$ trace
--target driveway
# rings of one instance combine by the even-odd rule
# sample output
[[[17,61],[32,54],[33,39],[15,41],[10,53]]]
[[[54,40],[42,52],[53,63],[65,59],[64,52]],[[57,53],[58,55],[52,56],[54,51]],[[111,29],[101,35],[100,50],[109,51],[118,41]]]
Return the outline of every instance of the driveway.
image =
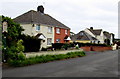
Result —
[[[7,69],[3,69],[3,77],[117,77],[118,75],[118,50],[114,51],[110,51],[100,52],[86,52],[87,56],[77,58],[73,58],[65,60],[55,61],[47,63],[33,65],[24,67],[14,68]]]

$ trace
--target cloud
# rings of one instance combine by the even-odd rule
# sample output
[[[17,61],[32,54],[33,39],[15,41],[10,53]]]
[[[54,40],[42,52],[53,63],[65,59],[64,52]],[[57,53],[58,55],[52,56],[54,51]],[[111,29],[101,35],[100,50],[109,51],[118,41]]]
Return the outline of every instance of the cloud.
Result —
[[[117,38],[118,34],[118,11],[117,13],[118,7],[117,0],[95,0],[97,1],[93,0],[73,0],[75,1],[70,1],[63,3],[56,4],[56,5],[57,6],[53,5],[55,7],[53,11],[49,11],[51,15],[56,17],[57,19],[61,21],[65,24],[70,27],[72,31],[76,33],[87,27],[90,28],[88,27],[92,26],[96,28],[102,28],[104,30],[115,33]],[[57,7],[58,6],[60,7]]]
[[[3,3],[6,3],[6,5],[2,5],[2,14],[9,16],[13,18],[28,11],[32,9],[32,10],[36,10],[37,6],[41,4],[43,4],[45,8],[45,13],[49,14],[50,15],[58,20],[69,27],[70,27],[73,32],[77,33],[82,30],[83,30],[92,26],[95,28],[102,28],[104,30],[115,33],[117,38],[118,34],[118,1],[120,0],[39,0],[41,1],[35,0],[12,0],[12,2],[7,0],[3,0]]]

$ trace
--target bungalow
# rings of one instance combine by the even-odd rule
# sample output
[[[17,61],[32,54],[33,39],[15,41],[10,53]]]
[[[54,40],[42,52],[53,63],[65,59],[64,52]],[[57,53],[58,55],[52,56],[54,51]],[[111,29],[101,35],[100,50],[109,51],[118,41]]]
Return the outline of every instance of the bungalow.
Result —
[[[97,41],[97,39],[93,37],[89,34],[84,31],[81,31],[77,34],[75,34],[71,36],[71,40],[73,40],[70,42],[74,42],[87,43],[91,43],[91,41]]]
[[[104,43],[109,44],[113,44],[114,36],[114,34],[112,33],[107,32],[102,30],[103,29],[93,29],[93,27],[91,27],[89,28],[91,29],[87,28],[84,30],[79,32],[79,33],[72,36],[71,37],[72,41],[86,43],[99,43],[103,44]]]
[[[49,15],[44,13],[44,8],[42,5],[37,7],[37,11],[31,10],[13,19],[16,22],[21,24],[21,25],[25,30],[24,29],[23,34],[29,35],[32,36],[36,36],[39,38],[37,39],[42,39],[41,44],[41,48],[46,48],[50,46],[51,46],[52,43],[56,43],[58,42],[63,43],[67,40],[71,40],[69,39],[70,33],[70,28],[66,26]],[[64,38],[67,37],[66,39]]]

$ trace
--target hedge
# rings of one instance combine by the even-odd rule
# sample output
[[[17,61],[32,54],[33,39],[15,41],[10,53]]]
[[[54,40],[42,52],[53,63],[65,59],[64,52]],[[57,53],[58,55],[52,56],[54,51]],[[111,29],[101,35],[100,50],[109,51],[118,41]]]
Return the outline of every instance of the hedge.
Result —
[[[101,44],[87,43],[81,43],[77,42],[73,44],[77,45],[77,43],[79,47],[88,46],[109,46],[111,45]]]
[[[62,48],[66,49],[71,47],[75,47],[75,44],[73,43],[52,43],[52,48],[56,49],[54,50],[58,49],[62,49]]]
[[[58,49],[62,49],[62,48],[66,49],[72,47],[74,47],[78,44],[79,47],[88,46],[109,46],[111,45],[101,44],[88,43],[84,43],[74,42],[72,43],[54,43],[52,44],[52,48],[56,49],[54,50]]]
[[[87,55],[82,51],[77,51],[75,52],[69,52],[66,54],[52,55],[45,55],[33,57],[27,58],[24,60],[9,60],[8,64],[11,66],[18,67],[30,65],[40,63],[45,63],[51,61],[65,59],[77,57],[81,57]]]
[[[23,40],[23,44],[25,48],[25,51],[23,52],[35,52],[39,51],[40,47],[40,40],[37,38],[33,36],[32,37],[28,35],[27,36],[25,35],[21,35],[21,39]]]

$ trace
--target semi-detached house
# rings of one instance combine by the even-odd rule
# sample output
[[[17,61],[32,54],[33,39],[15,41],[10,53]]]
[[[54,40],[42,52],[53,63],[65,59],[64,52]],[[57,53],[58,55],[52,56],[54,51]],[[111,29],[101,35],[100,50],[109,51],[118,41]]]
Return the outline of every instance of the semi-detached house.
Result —
[[[69,35],[70,37],[70,28],[58,21],[49,15],[44,13],[44,7],[42,6],[38,6],[37,9],[37,11],[31,10],[13,19],[15,22],[20,23],[20,25],[24,28],[22,29],[26,29],[21,33],[32,36],[36,36],[39,38],[37,39],[42,39],[41,44],[41,48],[44,47],[42,48],[46,48],[50,46],[51,46],[52,43],[62,43],[69,42],[70,38]]]

